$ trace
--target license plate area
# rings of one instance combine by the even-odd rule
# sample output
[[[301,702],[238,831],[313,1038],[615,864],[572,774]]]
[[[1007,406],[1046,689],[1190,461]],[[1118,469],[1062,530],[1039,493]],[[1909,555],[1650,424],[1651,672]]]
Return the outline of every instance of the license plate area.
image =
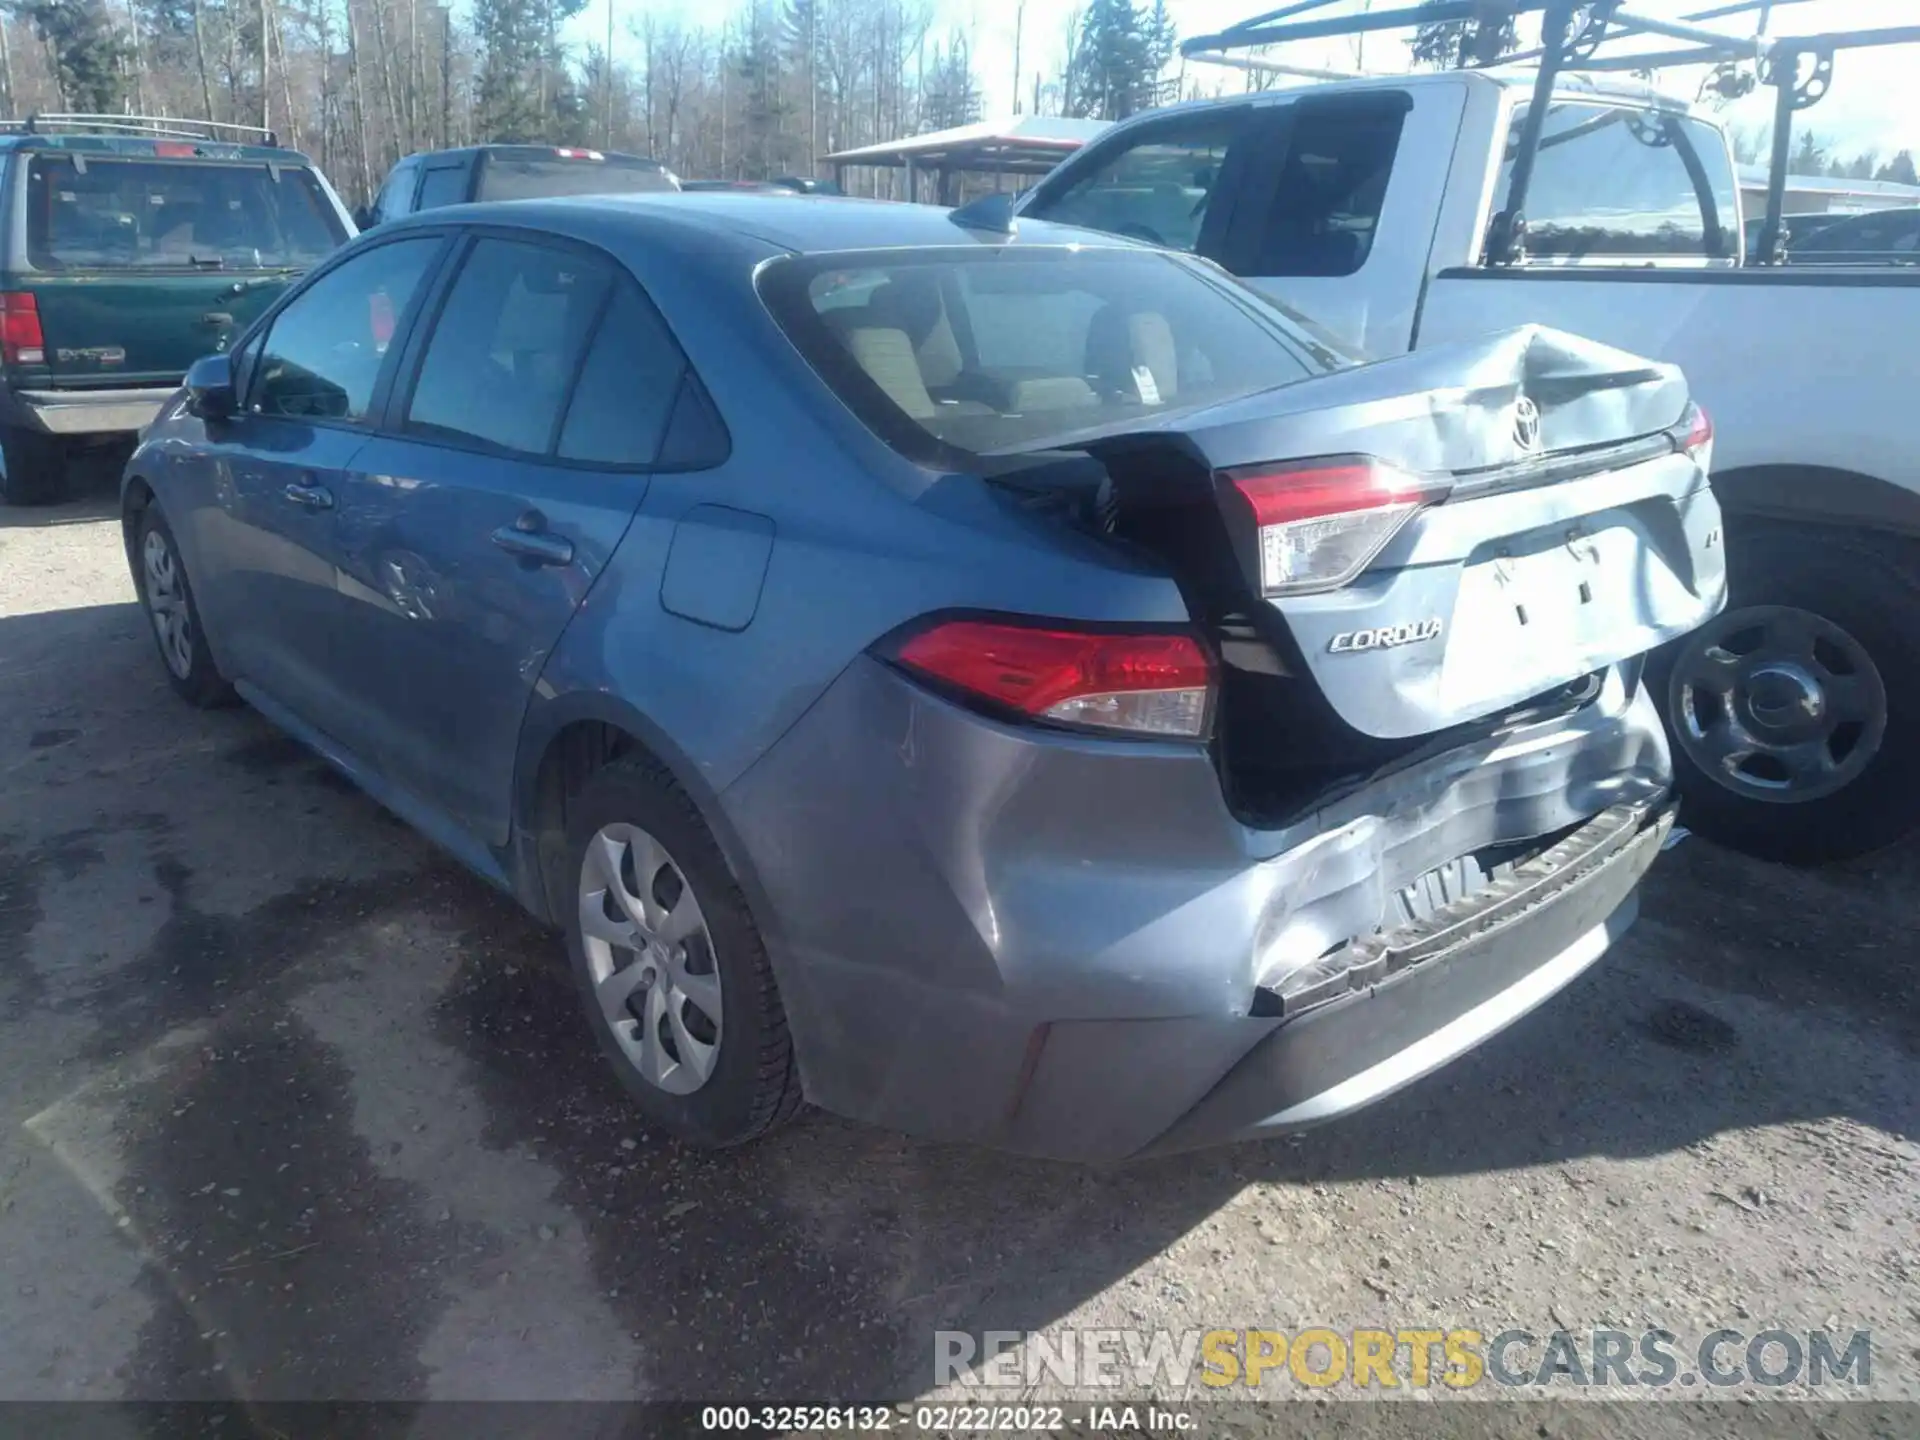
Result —
[[[1625,524],[1592,529],[1580,526],[1491,547],[1469,563],[1463,574],[1451,628],[1455,639],[1481,655],[1497,657],[1510,682],[1551,682],[1589,669],[1584,658],[1652,625],[1660,587],[1651,571],[1665,572],[1637,530]]]

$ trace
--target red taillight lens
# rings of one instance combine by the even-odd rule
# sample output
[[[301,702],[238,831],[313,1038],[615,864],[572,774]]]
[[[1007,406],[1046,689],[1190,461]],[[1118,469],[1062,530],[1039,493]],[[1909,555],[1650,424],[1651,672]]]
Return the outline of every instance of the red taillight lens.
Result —
[[[10,292],[0,294],[0,360],[9,365],[39,365],[45,363],[44,339],[35,297],[32,293]]]
[[[1337,587],[1353,580],[1418,509],[1445,497],[1447,486],[1365,457],[1248,467],[1223,472],[1222,478],[1246,501],[1258,531],[1262,593],[1273,596]]]
[[[595,150],[571,147],[563,147],[554,149],[555,156],[564,159],[572,159],[598,161],[605,159],[603,153]]]
[[[1697,404],[1693,404],[1677,431],[1680,436],[1680,448],[1706,468],[1710,459],[1714,428],[1708,412]]]
[[[1198,738],[1207,732],[1214,675],[1210,658],[1193,636],[1174,633],[1101,633],[976,620],[941,621],[909,639],[895,651],[898,662],[921,676],[1031,717],[1107,731],[1146,736]]]

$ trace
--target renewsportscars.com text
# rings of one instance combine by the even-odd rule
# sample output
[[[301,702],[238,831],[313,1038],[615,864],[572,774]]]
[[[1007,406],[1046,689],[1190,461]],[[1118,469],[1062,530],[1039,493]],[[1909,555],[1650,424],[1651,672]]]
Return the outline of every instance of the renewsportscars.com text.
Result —
[[[1052,1333],[939,1331],[935,1333],[934,1384],[944,1386],[1148,1391],[1197,1384],[1218,1390],[1286,1385],[1322,1390],[1338,1386],[1370,1391],[1434,1387],[1462,1390],[1485,1386],[1579,1388],[1786,1386],[1867,1388],[1872,1382],[1872,1335],[1866,1330],[1717,1329],[1690,1341],[1660,1327],[1637,1332],[1614,1329],[1487,1332],[1462,1328],[1335,1329],[1310,1327],[1294,1331],[1256,1329],[1203,1331],[1071,1330]]]

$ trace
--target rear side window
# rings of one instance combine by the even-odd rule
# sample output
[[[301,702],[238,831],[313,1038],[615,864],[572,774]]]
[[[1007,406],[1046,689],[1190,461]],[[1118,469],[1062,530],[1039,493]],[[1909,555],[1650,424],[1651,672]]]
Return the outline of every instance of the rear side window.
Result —
[[[1732,258],[1737,252],[1738,201],[1733,170],[1722,137],[1705,122],[1664,112],[1575,103],[1551,105],[1525,205],[1527,254],[1531,257],[1562,259]],[[1527,107],[1522,106],[1513,119],[1495,205],[1503,205]]]
[[[365,419],[388,348],[442,241],[437,237],[418,237],[376,246],[341,263],[290,301],[274,320],[257,362],[250,408],[263,415],[356,422]]]
[[[247,270],[312,267],[346,239],[345,233],[309,170],[295,166],[278,166],[278,179],[266,165],[153,160],[127,161],[88,156],[83,173],[67,156],[37,153],[28,160],[28,260],[37,270],[198,269]]]
[[[442,165],[428,167],[421,182],[416,208],[423,210],[463,203],[467,200],[469,172],[465,165]]]
[[[1236,273],[1265,277],[1338,277],[1357,273],[1371,253],[1408,106],[1404,91],[1371,98],[1356,97],[1333,107],[1301,101],[1268,210],[1251,255],[1222,256]]]
[[[1879,214],[1856,216],[1833,223],[1793,245],[1792,251],[1863,263],[1914,263],[1920,260],[1920,209],[1902,209]]]
[[[409,429],[503,451],[536,455],[549,455],[572,379],[610,282],[606,267],[570,251],[486,237],[473,246],[447,296],[423,356],[406,417]]]
[[[654,461],[686,367],[679,348],[658,313],[628,283],[620,283],[593,340],[570,401],[559,444],[559,455],[565,459],[612,465],[648,466]]]
[[[678,189],[660,166],[610,158],[586,158],[595,152],[583,152],[582,158],[504,156],[490,153],[484,165],[478,199],[484,201],[559,197],[596,194],[666,193]]]
[[[1246,110],[1229,110],[1142,128],[1136,143],[1104,159],[1063,192],[1032,207],[1028,213],[1047,220],[1123,235],[1191,253],[1197,248],[1204,220],[1228,149],[1249,119]]]

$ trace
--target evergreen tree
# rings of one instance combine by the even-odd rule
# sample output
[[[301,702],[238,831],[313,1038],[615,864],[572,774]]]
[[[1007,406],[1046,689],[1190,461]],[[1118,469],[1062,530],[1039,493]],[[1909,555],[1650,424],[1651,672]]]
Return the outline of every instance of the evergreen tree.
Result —
[[[1788,173],[1807,176],[1819,176],[1825,172],[1827,164],[1827,153],[1811,130],[1802,132],[1789,160]]]
[[[1071,115],[1116,121],[1158,104],[1161,98],[1161,72],[1173,55],[1175,32],[1162,0],[1146,10],[1137,0],[1091,0],[1086,9],[1070,75]]]
[[[1874,179],[1909,185],[1920,185],[1920,173],[1916,173],[1916,165],[1911,151],[1903,148],[1874,174]]]
[[[545,47],[543,19],[537,0],[473,0],[473,25],[483,52],[476,93],[476,125],[478,137],[486,141],[521,142],[539,139],[542,123],[536,73]]]
[[[107,12],[105,0],[34,0],[18,7],[49,51],[61,99],[69,110],[99,114],[123,109],[125,97],[123,64],[126,47]]]

